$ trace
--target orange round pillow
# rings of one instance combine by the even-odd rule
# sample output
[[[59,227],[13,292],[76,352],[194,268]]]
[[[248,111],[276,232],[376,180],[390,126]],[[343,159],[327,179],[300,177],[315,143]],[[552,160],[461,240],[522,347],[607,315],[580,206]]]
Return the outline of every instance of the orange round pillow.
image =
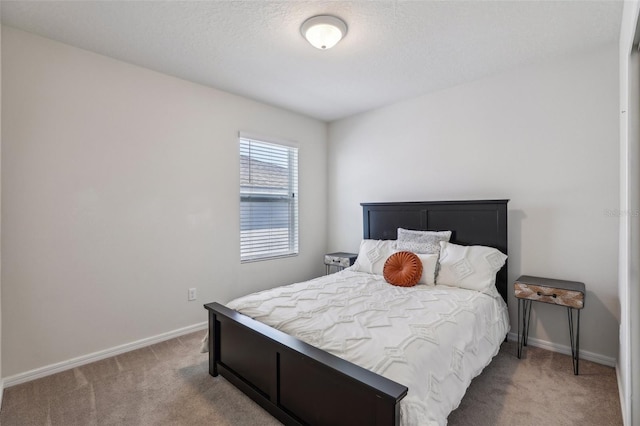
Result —
[[[411,252],[405,251],[400,251],[390,256],[386,261],[384,265],[383,272],[384,277],[387,282],[393,285],[407,287],[413,286],[417,284],[421,277],[423,269],[422,263],[417,255]]]

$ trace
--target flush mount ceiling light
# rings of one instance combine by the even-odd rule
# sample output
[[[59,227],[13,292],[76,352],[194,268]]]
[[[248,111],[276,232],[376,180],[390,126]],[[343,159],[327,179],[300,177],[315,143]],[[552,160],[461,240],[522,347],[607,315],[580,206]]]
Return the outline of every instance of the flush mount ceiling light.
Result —
[[[325,15],[319,15],[307,19],[302,25],[300,31],[310,44],[319,49],[324,50],[331,48],[341,40],[347,34],[347,26],[345,22],[335,16]]]

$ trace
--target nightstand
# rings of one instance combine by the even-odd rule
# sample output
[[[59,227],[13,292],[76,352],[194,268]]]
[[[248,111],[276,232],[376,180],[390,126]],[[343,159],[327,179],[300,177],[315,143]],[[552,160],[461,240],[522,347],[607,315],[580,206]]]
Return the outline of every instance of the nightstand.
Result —
[[[332,266],[335,267],[339,271],[352,265],[355,261],[357,257],[357,254],[351,253],[339,252],[334,253],[325,254],[324,261],[326,269],[326,274],[329,274]]]
[[[524,275],[518,278],[514,284],[515,297],[518,298],[518,358],[521,358],[522,347],[527,345],[531,307],[531,301],[541,302],[563,306],[567,308],[572,357],[574,374],[578,376],[579,368],[579,342],[580,320],[580,311],[584,306],[586,292],[584,283],[571,281],[529,276]],[[574,311],[577,311],[577,321],[574,321]]]

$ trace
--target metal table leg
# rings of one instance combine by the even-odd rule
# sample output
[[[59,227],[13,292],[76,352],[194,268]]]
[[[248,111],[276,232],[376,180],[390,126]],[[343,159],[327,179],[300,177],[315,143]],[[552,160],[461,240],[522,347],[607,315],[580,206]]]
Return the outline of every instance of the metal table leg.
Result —
[[[528,335],[530,319],[531,311],[531,300],[523,299],[518,299],[518,355],[517,353],[518,358],[521,358],[523,346],[527,346]],[[522,334],[521,331],[521,325],[522,327]]]
[[[576,308],[577,312],[577,321],[575,335],[574,332],[574,317],[573,313],[574,309],[570,307],[567,307],[568,318],[571,347],[572,359],[573,365],[574,375],[579,375],[579,341],[580,319],[580,310]]]

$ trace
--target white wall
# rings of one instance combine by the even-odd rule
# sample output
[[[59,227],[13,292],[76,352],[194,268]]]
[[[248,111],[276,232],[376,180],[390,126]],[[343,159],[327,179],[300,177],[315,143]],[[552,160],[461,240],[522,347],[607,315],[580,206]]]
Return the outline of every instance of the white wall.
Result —
[[[0,409],[2,405],[4,385],[1,366],[2,366],[2,359],[1,355],[2,351],[2,317],[1,312],[2,290],[1,271],[2,267],[1,244],[0,247]],[[1,102],[0,103],[0,194],[1,192],[1,162],[2,136]],[[1,50],[2,42],[1,33],[2,27],[0,24],[0,81],[1,83],[2,77],[2,52]],[[1,195],[0,197],[0,236],[1,234]],[[1,100],[2,96],[2,86],[0,83],[0,100]],[[1,20],[2,12],[1,14],[2,7],[0,2],[0,22]]]
[[[158,73],[6,27],[2,29],[2,138],[3,144],[2,167],[2,372],[5,377],[206,321],[203,303],[221,301],[279,284],[307,279],[323,274],[322,257],[326,248],[326,124],[294,113]],[[300,256],[241,265],[239,261],[239,160],[237,134],[239,130],[297,141],[300,146]],[[198,288],[198,301],[187,302],[187,292],[190,287]]]
[[[618,101],[618,70],[617,47],[611,44],[598,50],[512,71],[331,123],[329,129],[328,185],[329,197],[329,250],[357,250],[362,227],[360,202],[509,198],[509,278],[511,282],[521,274],[539,275],[586,282],[586,306],[582,313],[581,348],[596,359],[613,364],[617,355],[619,311],[617,291],[618,219],[615,210],[619,208]],[[535,304],[529,338],[567,347],[569,343],[566,310],[551,305]],[[512,328],[515,333],[517,305],[510,285],[510,307]]]
[[[619,47],[620,79],[620,211],[628,213],[621,215],[620,228],[619,288],[621,312],[619,357],[617,367],[623,417],[625,425],[639,424],[640,414],[640,369],[640,308],[637,303],[640,298],[640,230],[640,195],[637,190],[640,177],[640,55],[632,45],[640,36],[636,31],[640,4],[635,1],[624,3]]]

